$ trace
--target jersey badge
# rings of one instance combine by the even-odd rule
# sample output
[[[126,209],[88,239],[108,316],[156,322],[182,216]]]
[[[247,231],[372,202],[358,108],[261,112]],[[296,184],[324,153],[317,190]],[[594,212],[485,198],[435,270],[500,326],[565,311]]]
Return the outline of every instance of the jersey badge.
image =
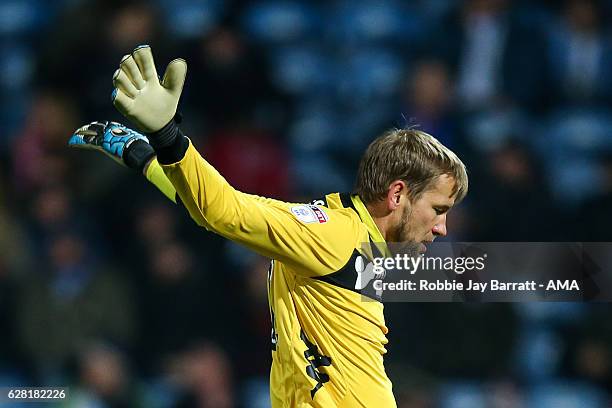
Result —
[[[323,209],[316,205],[311,205],[305,204],[292,207],[290,210],[295,217],[303,223],[325,223],[330,219],[326,213]]]

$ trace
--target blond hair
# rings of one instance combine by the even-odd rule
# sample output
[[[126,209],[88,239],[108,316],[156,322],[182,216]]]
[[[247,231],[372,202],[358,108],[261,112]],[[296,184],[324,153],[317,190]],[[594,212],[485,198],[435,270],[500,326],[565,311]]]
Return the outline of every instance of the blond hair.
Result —
[[[369,204],[382,199],[386,196],[391,183],[396,180],[402,180],[407,184],[410,198],[415,199],[430,188],[432,183],[440,176],[445,174],[453,177],[455,181],[453,192],[456,196],[455,203],[460,202],[468,192],[468,178],[465,166],[458,156],[432,136],[422,131],[414,129],[392,129],[381,135],[370,144],[360,162],[355,189],[357,193],[365,203]]]

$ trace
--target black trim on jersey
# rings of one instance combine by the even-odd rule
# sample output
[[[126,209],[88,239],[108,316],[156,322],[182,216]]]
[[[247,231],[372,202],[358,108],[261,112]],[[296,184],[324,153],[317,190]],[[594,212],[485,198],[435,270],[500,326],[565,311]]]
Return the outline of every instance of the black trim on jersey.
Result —
[[[303,329],[300,329],[300,339],[303,341],[307,348],[303,354],[306,360],[309,364],[307,365],[305,370],[308,376],[316,381],[315,387],[310,391],[311,399],[314,399],[316,393],[324,384],[330,380],[329,375],[319,370],[320,367],[330,366],[332,363],[331,357],[321,354],[317,345],[311,342],[310,342]]]
[[[357,257],[365,257],[355,248],[353,252],[345,265],[337,271],[327,275],[314,277],[313,278],[360,294],[377,301],[383,300],[378,296],[365,293],[364,290],[359,290],[355,289],[355,284],[357,277],[357,272],[355,268],[355,264]],[[350,193],[339,193],[340,200],[344,208],[350,208],[354,210],[361,220],[361,216],[354,205]],[[383,257],[383,255],[376,245],[372,241],[372,239],[368,232],[369,244],[374,257]]]
[[[357,271],[355,268],[355,263],[358,257],[366,258],[355,248],[348,261],[338,271],[322,276],[315,276],[313,278],[351,291],[380,302],[383,300],[367,287],[361,290],[355,289],[355,283],[357,279]],[[350,208],[357,213],[357,215],[361,221],[361,215],[353,203],[350,193],[339,193],[341,203],[344,208]],[[383,254],[372,240],[368,231],[368,243],[373,256],[376,258],[382,258]],[[325,198],[317,200],[323,200],[327,203]]]
[[[360,294],[360,291],[354,288],[356,276],[356,272],[354,266],[357,257],[362,255],[355,249],[348,260],[342,268],[335,272],[326,275],[313,277],[315,279],[323,281],[352,291]]]
[[[309,203],[312,205],[321,205],[326,206],[324,207],[329,207],[326,196],[320,198],[314,199]],[[322,201],[322,204],[321,203]]]
[[[339,193],[339,196],[342,204],[345,208],[349,208],[353,209],[359,216],[359,213],[355,207],[351,199],[351,195],[348,193]]]
[[[361,294],[361,295],[380,302],[382,299],[374,294],[370,294],[363,290],[359,290],[355,289],[355,285],[357,277],[357,272],[355,268],[355,264],[357,257],[366,258],[355,249],[345,265],[337,271],[326,275],[313,277],[313,279],[319,280],[330,284],[336,286]],[[374,257],[382,257],[382,255],[375,244],[370,243]]]

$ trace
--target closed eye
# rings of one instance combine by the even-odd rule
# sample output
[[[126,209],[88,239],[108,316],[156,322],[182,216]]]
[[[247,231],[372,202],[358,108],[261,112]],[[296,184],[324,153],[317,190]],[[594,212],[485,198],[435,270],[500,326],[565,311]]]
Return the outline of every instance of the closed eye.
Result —
[[[434,207],[434,209],[437,215],[441,215],[447,212],[450,208],[451,207],[445,206],[441,206],[439,207]]]

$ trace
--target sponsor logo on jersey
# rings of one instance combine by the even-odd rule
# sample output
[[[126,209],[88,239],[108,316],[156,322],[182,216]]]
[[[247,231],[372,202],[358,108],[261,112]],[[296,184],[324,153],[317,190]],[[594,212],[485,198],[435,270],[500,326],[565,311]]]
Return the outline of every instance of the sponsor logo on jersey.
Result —
[[[324,200],[322,199],[316,199],[310,202],[311,205],[322,206],[326,206],[326,204]]]
[[[329,219],[325,211],[318,206],[314,205],[309,205],[305,204],[303,205],[295,206],[290,209],[293,215],[299,220],[304,223],[326,223]]]
[[[319,223],[326,223],[328,220],[328,216],[319,206],[313,205],[308,206],[310,207],[316,216]]]

